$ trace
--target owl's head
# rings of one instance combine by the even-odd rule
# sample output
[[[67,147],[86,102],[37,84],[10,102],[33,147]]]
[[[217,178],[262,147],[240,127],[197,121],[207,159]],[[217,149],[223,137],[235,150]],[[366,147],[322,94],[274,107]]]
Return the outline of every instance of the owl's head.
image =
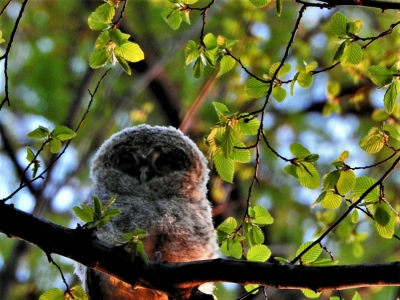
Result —
[[[96,184],[103,183],[107,190],[121,194],[130,194],[135,191],[140,191],[143,186],[147,189],[170,189],[175,188],[179,185],[184,188],[196,186],[204,189],[208,178],[208,170],[206,160],[193,141],[184,135],[178,130],[172,127],[140,125],[135,127],[127,128],[111,136],[100,148],[94,158],[91,171],[91,176]]]

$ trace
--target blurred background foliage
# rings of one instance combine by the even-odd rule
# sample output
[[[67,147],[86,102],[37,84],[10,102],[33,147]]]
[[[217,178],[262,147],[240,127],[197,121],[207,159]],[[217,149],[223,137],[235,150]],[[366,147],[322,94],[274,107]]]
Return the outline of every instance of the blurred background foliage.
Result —
[[[251,112],[260,108],[266,99],[253,99],[245,94],[245,85],[248,75],[236,64],[235,69],[216,79],[216,70],[208,67],[199,81],[193,78],[191,66],[185,67],[184,48],[189,39],[199,42],[201,23],[200,12],[190,12],[192,25],[183,24],[174,32],[161,17],[161,12],[172,4],[165,0],[137,0],[129,2],[120,29],[131,35],[131,40],[141,46],[145,54],[145,60],[131,65],[133,76],[127,76],[120,66],[114,66],[102,83],[81,129],[67,151],[45,177],[16,194],[11,201],[16,207],[61,225],[74,228],[77,222],[70,209],[85,198],[90,188],[89,168],[92,156],[101,143],[112,134],[125,127],[144,123],[179,127],[188,112],[192,113],[186,120],[185,131],[199,146],[203,152],[207,152],[203,139],[218,120],[211,102],[217,101],[225,103],[230,111]],[[87,17],[102,2],[93,0],[69,1],[34,0],[28,2],[12,46],[8,67],[11,107],[5,105],[0,113],[0,198],[6,197],[18,187],[26,161],[26,145],[37,150],[41,145],[25,135],[38,126],[65,125],[75,130],[91,99],[87,89],[93,90],[106,69],[92,70],[87,63],[98,33],[88,29]],[[338,67],[314,76],[314,84],[308,89],[295,88],[294,95],[279,103],[271,98],[267,108],[264,128],[270,143],[281,155],[290,158],[289,145],[296,140],[321,157],[317,165],[321,175],[333,169],[329,164],[346,149],[351,153],[347,163],[352,167],[370,165],[392,154],[386,149],[375,155],[367,155],[357,144],[371,127],[381,124],[372,120],[371,115],[375,109],[383,107],[384,90],[378,90],[366,76],[367,67],[380,64],[389,67],[399,59],[400,36],[397,27],[393,33],[371,44],[364,52],[363,62],[353,68]],[[266,243],[272,251],[272,255],[292,259],[299,245],[316,237],[347,209],[344,203],[335,211],[311,207],[321,190],[311,191],[299,185],[297,181],[282,170],[285,164],[262,143],[257,185],[252,190],[251,203],[265,206],[276,220],[273,225],[265,227]],[[207,13],[205,32],[239,41],[231,51],[250,70],[259,77],[268,72],[271,65],[281,59],[295,24],[300,5],[292,1],[284,1],[282,16],[277,16],[274,2],[259,10],[245,0],[233,1],[217,1]],[[292,66],[316,60],[320,69],[329,67],[338,45],[337,38],[329,31],[328,20],[339,9],[351,20],[362,19],[363,25],[360,37],[375,36],[386,30],[400,18],[397,12],[368,8],[345,6],[333,9],[307,8],[288,58]],[[52,287],[64,288],[58,270],[50,264],[42,251],[26,243],[0,234],[0,299],[36,299],[45,290]],[[356,225],[347,219],[322,242],[341,264],[399,261],[399,240],[380,238],[369,219],[361,215],[361,221]],[[229,216],[243,218],[249,186],[254,174],[254,155],[251,163],[237,166],[233,185],[225,183],[212,171],[209,186],[216,226]],[[0,45],[3,55],[21,6],[21,0],[13,0],[0,20],[0,29],[6,42]],[[385,183],[386,197],[396,210],[400,211],[400,173],[397,169]],[[362,299],[394,299],[400,295],[399,288],[358,288]],[[220,299],[234,299],[245,292],[240,286],[219,283],[217,293]],[[303,299],[300,291],[282,291],[267,287],[268,299]],[[390,161],[372,169],[356,171],[357,176],[367,175],[377,179],[390,166]],[[69,283],[76,282],[71,261],[56,257]],[[329,97],[325,88],[328,82],[337,82],[341,89],[337,97]],[[44,168],[54,158],[48,150],[39,157]],[[2,70],[0,78],[0,97],[4,97],[4,76]],[[343,299],[351,299],[354,290],[342,291]],[[321,298],[327,299],[338,293],[326,291]],[[200,0],[195,6],[202,7],[208,4],[209,0]],[[255,142],[251,136],[245,142],[249,145]],[[263,299],[263,295],[254,295],[250,299]],[[284,78],[291,79],[295,70]],[[7,1],[1,0],[0,7],[4,6]],[[283,87],[289,92],[290,84]],[[4,59],[0,66],[4,69]]]

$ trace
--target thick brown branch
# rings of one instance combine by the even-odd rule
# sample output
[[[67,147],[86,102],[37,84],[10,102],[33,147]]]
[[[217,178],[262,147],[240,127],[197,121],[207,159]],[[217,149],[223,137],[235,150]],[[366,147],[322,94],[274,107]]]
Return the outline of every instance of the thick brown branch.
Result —
[[[243,284],[248,283],[255,283],[283,289],[295,289],[306,288],[314,290],[335,289],[344,289],[365,286],[389,286],[400,285],[400,262],[377,264],[319,267],[310,267],[298,265],[283,265],[268,263],[258,263],[234,260],[217,259],[185,263],[160,263],[150,262],[147,266],[138,260],[134,263],[129,262],[129,255],[120,249],[112,248],[98,240],[90,237],[87,231],[80,228],[74,230],[62,227],[19,210],[10,205],[0,203],[0,231],[11,237],[16,237],[34,244],[41,248],[47,253],[55,253],[67,257],[98,270],[115,276],[129,283],[149,285],[176,297],[180,287],[189,285],[190,288],[205,282],[214,281],[234,282]]]

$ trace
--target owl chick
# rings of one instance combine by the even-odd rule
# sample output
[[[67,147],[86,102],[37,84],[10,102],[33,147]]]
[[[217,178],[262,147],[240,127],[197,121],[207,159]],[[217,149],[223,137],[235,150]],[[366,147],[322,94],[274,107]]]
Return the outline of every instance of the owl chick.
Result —
[[[113,135],[100,147],[93,160],[91,174],[94,185],[86,203],[91,204],[93,195],[97,195],[104,203],[115,196],[116,200],[112,207],[121,209],[122,213],[96,232],[98,239],[113,245],[122,240],[121,235],[132,231],[137,228],[147,230],[147,236],[143,241],[145,250],[150,259],[155,259],[156,253],[161,256],[162,261],[179,262],[208,259],[217,257],[218,247],[211,216],[211,207],[206,197],[208,174],[206,159],[193,142],[174,127],[165,127],[142,125],[125,129]],[[141,287],[136,288],[115,278],[79,265],[76,271],[84,284],[87,293],[92,300],[109,300],[113,299],[128,300],[167,300],[168,296],[158,291]]]

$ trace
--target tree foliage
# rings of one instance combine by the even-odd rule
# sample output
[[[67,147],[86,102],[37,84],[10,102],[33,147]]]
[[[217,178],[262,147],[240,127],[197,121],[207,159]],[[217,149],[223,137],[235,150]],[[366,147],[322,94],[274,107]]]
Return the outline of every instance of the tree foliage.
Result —
[[[103,208],[95,197],[93,208],[79,203],[85,198],[89,187],[88,170],[91,155],[110,134],[124,127],[144,123],[178,126],[195,140],[208,157],[213,170],[209,184],[210,198],[214,205],[216,228],[222,253],[226,256],[258,263],[275,263],[278,267],[325,268],[334,274],[352,264],[392,262],[398,260],[399,189],[398,174],[400,135],[398,98],[400,69],[397,47],[400,41],[397,10],[400,5],[393,1],[278,1],[265,0],[217,1],[211,0],[107,1],[20,1],[12,0],[1,6],[0,57],[3,69],[0,111],[2,199],[0,209],[9,204],[62,226],[77,227],[71,210],[85,223],[86,231],[103,225],[119,212],[112,208],[113,199]],[[13,231],[0,236],[0,295],[0,299],[19,299],[30,296],[42,299],[85,298],[72,273],[71,263],[62,257],[52,258],[49,253],[11,238]],[[233,299],[241,294],[250,299],[254,293],[268,295],[268,299],[302,298],[337,299],[394,299],[399,296],[399,289],[392,287],[339,291],[322,288],[313,278],[299,291],[279,291],[270,283],[246,280],[246,274],[241,274],[243,286],[230,290],[220,283],[216,294],[222,299]],[[140,238],[147,234],[139,229],[124,235],[120,243],[131,248],[131,261],[138,255],[147,260]],[[45,263],[47,258],[56,268]]]

